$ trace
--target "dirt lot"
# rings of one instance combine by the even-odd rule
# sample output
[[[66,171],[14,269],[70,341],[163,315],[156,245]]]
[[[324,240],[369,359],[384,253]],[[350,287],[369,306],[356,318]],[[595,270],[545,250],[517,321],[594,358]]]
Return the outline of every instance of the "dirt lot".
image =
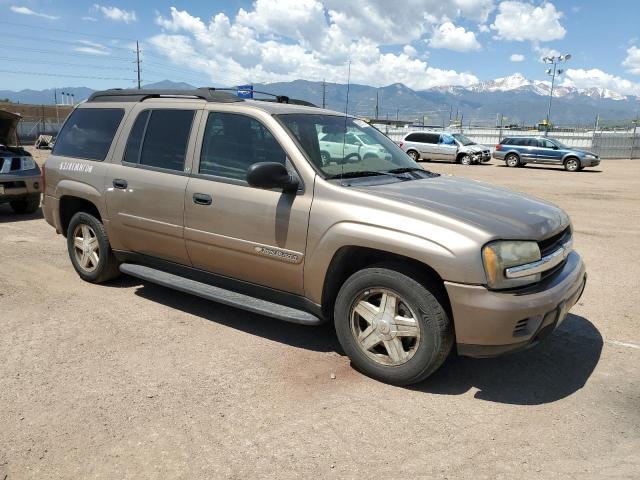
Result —
[[[329,328],[312,328],[281,323],[125,277],[105,287],[82,283],[67,260],[65,241],[36,214],[25,219],[0,208],[0,478],[258,478],[640,478],[640,248],[640,161],[605,161],[600,169],[574,174],[543,168],[509,169],[497,166],[424,165],[429,168],[508,186],[555,202],[572,214],[577,249],[584,255],[590,276],[584,297],[556,333],[536,349],[497,359],[479,360],[452,358],[431,379],[413,388],[396,388],[373,381],[352,370]]]

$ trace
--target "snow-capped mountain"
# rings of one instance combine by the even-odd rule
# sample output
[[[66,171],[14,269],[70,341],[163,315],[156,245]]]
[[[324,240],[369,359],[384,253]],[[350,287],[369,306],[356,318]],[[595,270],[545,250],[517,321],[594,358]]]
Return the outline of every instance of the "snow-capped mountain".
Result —
[[[545,96],[549,95],[551,86],[550,81],[530,80],[518,72],[510,76],[498,78],[493,80],[483,81],[467,87],[439,87],[437,91],[456,94],[462,91],[467,91],[481,93],[488,92],[529,91],[536,94]],[[583,89],[555,84],[553,95],[555,97],[564,97],[570,95],[585,95],[595,99],[627,100],[627,96],[621,94],[605,88],[594,87]]]

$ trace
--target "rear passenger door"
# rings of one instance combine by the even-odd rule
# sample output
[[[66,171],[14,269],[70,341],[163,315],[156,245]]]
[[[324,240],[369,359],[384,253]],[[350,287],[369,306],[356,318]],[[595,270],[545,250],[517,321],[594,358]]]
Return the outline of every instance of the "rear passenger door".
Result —
[[[533,138],[515,138],[512,143],[516,149],[519,153],[521,159],[525,162],[535,162],[537,158],[537,154],[538,146],[537,139]]]
[[[186,250],[183,231],[184,197],[193,154],[193,143],[190,138],[198,124],[200,112],[196,109],[171,107],[148,109],[142,104],[134,109],[129,121],[131,127],[119,151],[121,161],[114,161],[106,176],[106,195],[114,247],[187,265],[190,263]]]
[[[284,163],[293,175],[297,174],[275,135],[286,135],[281,127],[275,134],[258,118],[245,114],[210,111],[199,137],[194,171],[188,185],[185,197],[185,234],[187,249],[194,267],[229,277],[297,294],[303,294],[303,261],[306,245],[308,220],[313,192],[313,185],[302,185],[298,192],[283,192],[277,189],[269,190],[251,187],[246,181],[247,170],[253,163],[269,161]]]
[[[418,136],[420,142],[419,144],[420,152],[422,157],[427,159],[436,160],[442,159],[442,156],[440,152],[438,147],[439,139],[439,134],[429,133],[419,133]]]

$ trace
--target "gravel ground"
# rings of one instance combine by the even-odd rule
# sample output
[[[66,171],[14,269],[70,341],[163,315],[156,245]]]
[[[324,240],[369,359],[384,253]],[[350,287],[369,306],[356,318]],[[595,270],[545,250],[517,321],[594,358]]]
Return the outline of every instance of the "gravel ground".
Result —
[[[124,277],[104,287],[81,282],[67,258],[64,239],[45,223],[40,212],[21,218],[4,206],[0,209],[0,480],[31,478],[414,478],[640,478],[640,309],[638,302],[640,271],[640,161],[605,161],[599,169],[572,174],[553,168],[510,169],[497,165],[467,167],[425,163],[425,168],[505,185],[549,200],[568,210],[574,222],[576,247],[586,260],[590,280],[583,298],[554,335],[533,349],[497,359],[451,358],[432,378],[412,388],[399,388],[378,383],[354,371],[340,349],[331,329],[290,325]]]

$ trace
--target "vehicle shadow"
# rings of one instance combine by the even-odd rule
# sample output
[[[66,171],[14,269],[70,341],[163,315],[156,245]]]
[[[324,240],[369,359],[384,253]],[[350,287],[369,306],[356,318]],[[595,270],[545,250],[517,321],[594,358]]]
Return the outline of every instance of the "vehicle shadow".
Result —
[[[8,223],[41,219],[44,218],[41,207],[35,212],[31,214],[18,214],[14,213],[9,204],[2,204],[0,207],[0,224],[4,223]]]
[[[474,398],[499,403],[523,405],[537,405],[553,402],[569,396],[584,386],[598,363],[603,346],[603,340],[597,328],[588,320],[580,316],[569,314],[558,330],[538,345],[525,351],[490,359],[474,359],[452,355],[437,372],[421,383],[407,388],[411,390],[438,395],[460,395],[477,388]],[[338,342],[332,323],[326,323],[318,327],[306,326],[289,323],[241,310],[130,277],[124,276],[108,285],[117,288],[137,286],[135,294],[150,301],[241,331],[281,343],[318,352],[334,352],[345,355]]]
[[[516,168],[519,170],[527,169],[534,170],[561,171],[565,171],[561,165],[555,166],[546,166],[529,164],[522,167]],[[602,173],[602,170],[596,169],[589,167],[584,167],[586,168],[578,172],[574,172],[572,173],[587,174]],[[501,168],[513,168],[503,164],[495,164],[496,167]]]
[[[150,283],[144,282],[134,279],[133,285],[141,285],[134,294],[146,299],[228,327],[285,344],[318,352],[334,352],[343,353],[336,338],[332,323],[326,323],[320,326],[308,326],[290,323],[231,307]],[[125,277],[109,284],[113,287],[118,287],[120,282],[126,282],[129,286],[130,277]]]
[[[497,358],[483,359],[476,359],[454,356],[450,357],[438,371],[422,383],[409,388],[427,393],[446,395],[460,395],[476,387],[475,398],[500,403],[524,405],[537,405],[553,402],[569,396],[583,387],[594,370],[599,360],[603,346],[603,340],[597,328],[586,319],[570,313],[560,327],[550,336],[538,345],[527,350]]]

